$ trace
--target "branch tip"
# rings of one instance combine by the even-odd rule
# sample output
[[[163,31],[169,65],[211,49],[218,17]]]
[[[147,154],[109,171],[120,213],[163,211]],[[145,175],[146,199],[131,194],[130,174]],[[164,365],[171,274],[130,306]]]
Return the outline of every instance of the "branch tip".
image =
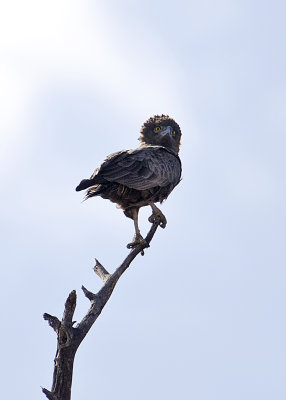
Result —
[[[42,391],[46,396],[49,400],[56,400],[56,398],[53,393],[44,388],[42,388]]]
[[[63,320],[64,324],[68,326],[72,326],[72,320],[73,316],[76,306],[77,295],[75,290],[73,290],[69,295],[65,303],[65,307],[62,322]]]
[[[82,289],[84,293],[85,296],[91,301],[95,299],[96,297],[97,296],[93,293],[89,291],[82,285]]]
[[[66,309],[68,307],[72,308],[76,306],[76,299],[77,301],[76,291],[74,290],[72,291],[71,291],[66,301],[65,305]]]
[[[110,274],[102,265],[95,257],[95,264],[93,268],[94,272],[102,279],[104,283],[108,280],[111,275]]]
[[[61,324],[61,323],[58,318],[47,313],[44,313],[43,316],[44,320],[47,320],[49,324],[54,330],[57,334],[59,328]]]

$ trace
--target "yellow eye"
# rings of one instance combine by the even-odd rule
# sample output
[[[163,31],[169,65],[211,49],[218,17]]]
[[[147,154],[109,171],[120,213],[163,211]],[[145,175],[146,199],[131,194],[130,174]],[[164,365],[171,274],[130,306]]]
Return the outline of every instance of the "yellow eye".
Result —
[[[172,136],[175,136],[176,135],[176,131],[174,129],[172,132]]]
[[[155,132],[159,132],[161,129],[161,127],[160,126],[156,126],[154,129]]]

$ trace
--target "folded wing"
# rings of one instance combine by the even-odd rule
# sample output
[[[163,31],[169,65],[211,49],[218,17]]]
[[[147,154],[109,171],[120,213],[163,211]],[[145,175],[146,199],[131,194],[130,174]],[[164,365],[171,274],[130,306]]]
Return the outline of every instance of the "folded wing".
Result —
[[[175,186],[179,183],[181,175],[181,164],[178,157],[163,147],[157,146],[147,146],[138,149],[120,152],[110,156],[106,160],[95,172],[90,179],[98,181],[101,179],[111,182],[115,182],[137,190],[143,190],[155,187]]]

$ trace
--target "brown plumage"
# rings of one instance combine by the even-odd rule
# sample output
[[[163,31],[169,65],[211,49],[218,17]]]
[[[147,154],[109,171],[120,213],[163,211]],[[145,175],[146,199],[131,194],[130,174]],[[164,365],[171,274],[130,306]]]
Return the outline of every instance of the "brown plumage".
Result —
[[[153,222],[157,219],[160,219],[160,226],[164,228],[167,222],[165,217],[160,210],[153,204],[165,200],[174,188],[180,181],[181,175],[181,163],[178,154],[180,145],[181,133],[179,125],[172,119],[168,116],[162,115],[156,115],[146,121],[143,125],[140,132],[141,134],[139,139],[141,143],[140,147],[132,150],[125,150],[109,155],[99,168],[97,168],[90,178],[82,180],[75,190],[80,191],[88,188],[85,199],[96,196],[100,196],[117,204],[124,212],[126,216],[134,220],[135,228],[135,235],[132,242],[128,244],[127,248],[132,248],[143,241],[138,225],[138,214],[140,207],[148,205],[152,207],[153,212],[148,221]]]

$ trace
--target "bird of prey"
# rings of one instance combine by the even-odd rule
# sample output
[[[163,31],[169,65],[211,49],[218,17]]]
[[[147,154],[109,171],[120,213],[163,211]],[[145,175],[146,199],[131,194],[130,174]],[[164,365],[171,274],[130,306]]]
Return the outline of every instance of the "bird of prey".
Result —
[[[155,115],[147,120],[141,127],[139,140],[141,144],[138,148],[120,151],[110,155],[104,161],[95,171],[89,179],[83,179],[77,187],[76,191],[87,189],[85,199],[97,196],[108,199],[122,209],[127,217],[133,219],[135,227],[135,234],[132,242],[126,246],[133,249],[136,245],[144,243],[144,239],[141,235],[138,224],[138,212],[141,207],[150,205],[153,211],[148,220],[152,223],[156,220],[160,221],[160,227],[165,228],[167,221],[164,215],[154,203],[161,202],[166,199],[174,188],[181,180],[181,162],[178,154],[180,146],[181,132],[179,125],[167,115]]]

